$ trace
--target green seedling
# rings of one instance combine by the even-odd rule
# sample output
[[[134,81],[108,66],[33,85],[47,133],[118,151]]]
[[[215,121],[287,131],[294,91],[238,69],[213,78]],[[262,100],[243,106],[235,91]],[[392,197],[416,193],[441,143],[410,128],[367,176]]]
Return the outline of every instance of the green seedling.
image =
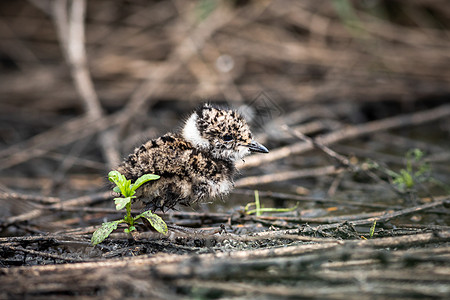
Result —
[[[375,232],[376,224],[376,220],[375,220],[370,229],[369,234],[369,238],[373,238],[373,236]],[[363,236],[361,236],[361,239],[366,240],[367,240],[367,238]]]
[[[250,215],[251,214],[256,214],[256,216],[261,216],[263,212],[273,212],[277,213],[294,211],[298,206],[298,202],[294,207],[290,208],[264,208],[260,203],[259,194],[258,189],[254,191],[255,198],[255,202],[249,203],[245,206],[244,210],[246,214]],[[249,209],[253,206],[255,206],[255,209]]]
[[[405,167],[400,169],[399,171],[393,171],[392,169],[383,166],[374,161],[367,161],[366,166],[370,169],[375,169],[380,171],[387,175],[390,183],[398,192],[402,193],[413,192],[424,186],[420,184],[427,183],[432,183],[441,187],[448,192],[450,189],[447,185],[432,177],[431,168],[428,162],[426,161],[424,152],[419,149],[412,149],[407,152],[405,157],[406,161]]]
[[[107,178],[116,185],[113,189],[113,191],[122,195],[122,197],[113,198],[116,206],[116,210],[126,209],[126,214],[123,219],[103,223],[101,227],[94,232],[91,241],[92,245],[97,245],[107,238],[118,226],[121,223],[126,223],[129,227],[124,229],[124,232],[130,233],[136,229],[135,224],[138,219],[143,218],[147,220],[155,230],[161,233],[166,234],[168,231],[166,223],[158,215],[154,214],[149,210],[142,213],[134,217],[131,214],[131,205],[132,199],[136,198],[136,190],[145,183],[152,180],[156,180],[160,178],[160,176],[152,174],[146,174],[140,177],[132,184],[131,180],[127,180],[124,176],[117,171],[110,171]]]
[[[392,178],[392,182],[400,191],[404,192],[412,189],[419,183],[425,182],[430,180],[430,167],[428,163],[424,159],[424,152],[419,149],[412,149],[407,152],[406,157],[406,167],[398,171],[400,172],[395,172],[389,169],[387,170],[387,174]]]

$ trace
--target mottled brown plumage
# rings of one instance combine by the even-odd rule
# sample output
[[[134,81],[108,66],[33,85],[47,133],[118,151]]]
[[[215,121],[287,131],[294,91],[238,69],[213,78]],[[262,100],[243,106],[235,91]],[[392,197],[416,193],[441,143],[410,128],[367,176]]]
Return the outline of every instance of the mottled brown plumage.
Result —
[[[134,182],[137,178],[145,174],[156,174],[161,176],[159,180],[148,182],[139,189],[137,195],[149,208],[158,209],[172,208],[178,204],[188,205],[194,202],[225,195],[233,188],[233,176],[236,172],[235,162],[241,159],[252,151],[267,153],[267,149],[253,140],[249,127],[244,119],[236,111],[217,108],[207,104],[191,114],[180,133],[169,133],[156,139],[150,140],[135,150],[117,169],[121,173]]]

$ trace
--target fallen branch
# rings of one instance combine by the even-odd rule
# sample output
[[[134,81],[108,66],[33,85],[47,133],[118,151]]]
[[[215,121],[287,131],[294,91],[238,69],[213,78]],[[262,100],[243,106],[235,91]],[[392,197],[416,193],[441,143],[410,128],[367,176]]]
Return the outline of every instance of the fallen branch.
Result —
[[[235,187],[241,187],[257,185],[262,185],[270,183],[283,181],[300,178],[309,177],[317,177],[327,175],[332,175],[341,173],[344,170],[340,170],[333,166],[324,166],[326,167],[321,167],[291,171],[288,171],[256,176],[250,176],[239,179],[235,181]]]
[[[18,215],[9,217],[4,220],[0,223],[1,226],[8,226],[17,222],[28,221],[39,217],[45,214],[49,210],[56,209],[67,206],[80,206],[101,201],[108,199],[112,197],[111,192],[107,191],[109,192],[104,192],[92,195],[78,197],[67,201],[63,201],[46,207],[35,209],[25,213]]]

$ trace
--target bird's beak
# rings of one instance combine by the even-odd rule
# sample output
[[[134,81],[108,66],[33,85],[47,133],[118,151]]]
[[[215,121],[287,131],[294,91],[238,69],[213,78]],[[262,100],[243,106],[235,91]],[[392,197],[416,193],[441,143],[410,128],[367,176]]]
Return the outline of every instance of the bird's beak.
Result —
[[[253,141],[247,145],[252,152],[268,153],[269,151],[266,147],[259,143],[255,141]]]

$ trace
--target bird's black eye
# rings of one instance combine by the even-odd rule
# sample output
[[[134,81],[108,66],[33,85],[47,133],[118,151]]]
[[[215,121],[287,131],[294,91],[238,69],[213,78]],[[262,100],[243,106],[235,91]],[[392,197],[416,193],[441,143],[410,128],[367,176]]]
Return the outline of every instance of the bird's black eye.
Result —
[[[234,140],[233,136],[229,134],[225,134],[223,137],[223,139],[225,142],[229,142],[233,140]]]

